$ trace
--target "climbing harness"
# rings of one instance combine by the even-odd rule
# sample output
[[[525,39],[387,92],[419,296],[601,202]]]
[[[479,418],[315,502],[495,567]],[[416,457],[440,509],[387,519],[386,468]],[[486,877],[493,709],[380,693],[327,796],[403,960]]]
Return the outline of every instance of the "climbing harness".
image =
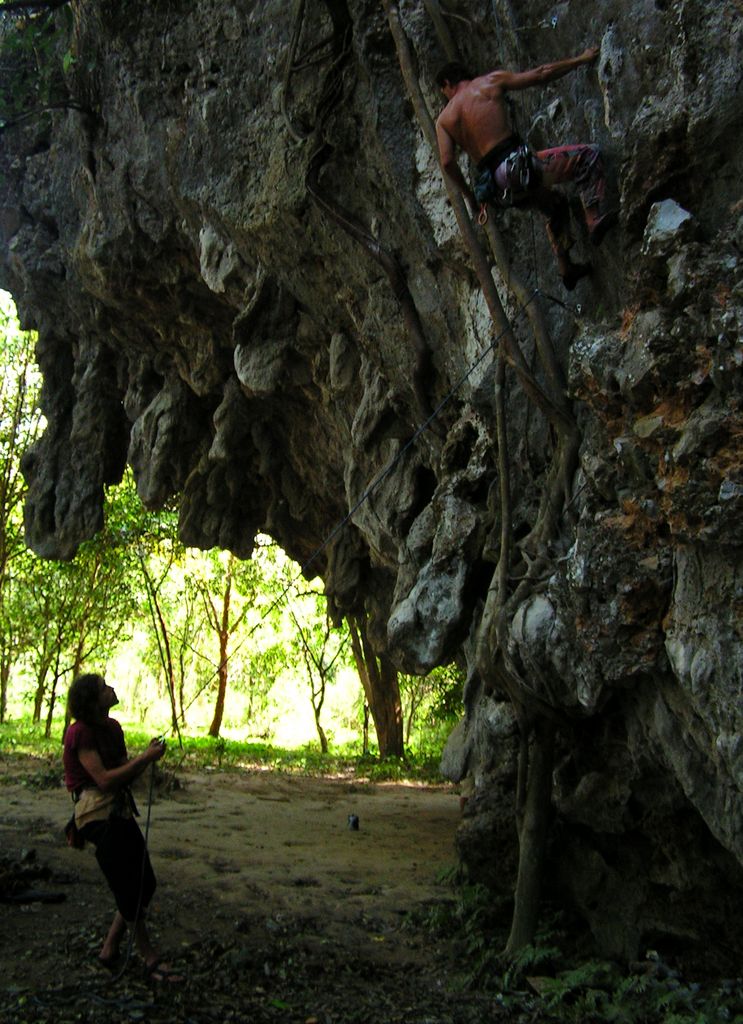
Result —
[[[531,188],[538,176],[535,166],[533,155],[528,145],[522,144],[505,161],[505,174],[508,185],[503,192],[501,200],[511,206],[518,198],[518,193],[525,193]]]
[[[481,167],[479,175],[474,187],[475,197],[483,206],[489,202],[500,208],[510,208],[518,204],[539,181],[539,173],[533,153],[528,145],[521,143],[514,148],[503,160]]]

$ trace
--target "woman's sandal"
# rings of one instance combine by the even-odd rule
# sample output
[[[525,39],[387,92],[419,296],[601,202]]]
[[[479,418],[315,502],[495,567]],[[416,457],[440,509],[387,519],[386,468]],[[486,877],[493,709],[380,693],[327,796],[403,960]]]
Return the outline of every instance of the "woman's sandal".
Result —
[[[160,959],[157,959],[146,965],[146,976],[148,980],[158,983],[177,984],[183,984],[186,980],[185,975],[172,967]]]

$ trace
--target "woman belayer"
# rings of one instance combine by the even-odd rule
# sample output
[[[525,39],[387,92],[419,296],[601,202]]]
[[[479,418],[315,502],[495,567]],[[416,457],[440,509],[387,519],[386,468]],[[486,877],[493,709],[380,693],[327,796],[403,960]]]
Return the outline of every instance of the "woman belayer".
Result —
[[[143,836],[135,820],[136,808],[128,786],[151,764],[161,759],[165,752],[165,741],[155,738],[142,753],[133,758],[128,758],[123,730],[118,722],[109,716],[109,711],[118,701],[115,691],[99,674],[84,674],[73,680],[68,695],[68,711],[74,722],[65,731],[63,756],[65,785],[72,795],[75,806],[74,820],[79,837],[94,844],[98,863],[115,898],[117,910],[99,953],[101,965],[115,969],[121,941],[127,929],[132,929],[134,942],[153,981],[183,981],[157,953],[150,939],[145,922],[145,913],[156,887],[156,882]]]

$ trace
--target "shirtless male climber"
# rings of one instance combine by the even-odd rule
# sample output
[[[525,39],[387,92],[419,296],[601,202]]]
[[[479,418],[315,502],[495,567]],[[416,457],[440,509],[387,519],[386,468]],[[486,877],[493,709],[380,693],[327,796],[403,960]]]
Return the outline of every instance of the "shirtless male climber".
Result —
[[[564,286],[571,291],[580,279],[591,272],[590,264],[572,263],[569,253],[573,240],[570,230],[569,204],[565,195],[551,187],[574,180],[578,188],[591,241],[597,246],[617,220],[617,211],[606,209],[604,164],[597,146],[578,144],[531,152],[513,132],[505,99],[506,91],[524,89],[553,81],[582,66],[594,63],[598,56],[599,48],[589,48],[578,56],[550,63],[522,72],[499,70],[475,77],[461,64],[452,61],[439,70],[435,78],[448,102],[436,122],[441,170],[464,195],[473,213],[488,203],[503,207],[534,207],[547,216],[547,230]],[[473,190],[467,182],[457,162],[456,147],[463,149],[477,165],[478,176]]]

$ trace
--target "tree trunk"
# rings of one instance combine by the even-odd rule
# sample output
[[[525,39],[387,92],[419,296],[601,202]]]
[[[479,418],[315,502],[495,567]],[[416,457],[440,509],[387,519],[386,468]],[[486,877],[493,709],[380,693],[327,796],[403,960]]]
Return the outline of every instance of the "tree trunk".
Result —
[[[74,681],[80,673],[83,661],[84,653],[84,639],[81,634],[75,651],[74,662],[70,678]]]
[[[369,704],[364,700],[363,709],[362,736],[362,752],[365,757],[369,752]]]
[[[319,680],[317,688],[312,682],[312,688],[311,699],[317,732],[323,754],[328,753],[328,744],[327,737],[321,724],[320,718],[324,702],[326,690],[326,677],[321,663],[319,664],[315,663],[318,672]],[[310,677],[312,680],[312,662],[309,650],[305,647],[305,660]]]
[[[165,664],[166,674],[166,680],[171,711],[171,728],[180,736],[175,695],[175,680],[172,656],[170,644],[170,639],[165,621],[158,605],[158,613],[160,620],[162,631],[162,638],[166,654],[166,660]]]
[[[225,588],[223,597],[221,623],[219,630],[219,660],[217,696],[213,718],[209,730],[209,736],[219,738],[224,712],[229,669],[228,652],[230,605],[231,600],[232,564],[230,559],[225,580]]]
[[[56,701],[56,692],[58,681],[58,677],[55,673],[49,697],[48,709],[45,726],[45,738],[50,738]]]
[[[61,647],[57,647],[52,683],[48,703],[48,710],[45,725],[45,738],[49,738],[51,734],[56,697],[57,688],[60,676]]]
[[[326,735],[320,721],[320,708],[315,708],[315,720],[316,728],[321,747],[321,751],[323,754],[327,754],[329,749]]]
[[[348,619],[354,658],[374,722],[381,757],[393,757],[402,758],[404,754],[403,720],[397,670],[387,658],[377,658],[368,640],[364,624],[358,619]]]
[[[228,672],[226,656],[226,638],[220,634],[220,662],[218,670],[218,677],[217,694],[214,711],[213,718],[208,731],[209,736],[215,738],[219,737],[225,708],[226,693],[228,677]]]
[[[381,695],[379,712],[375,717],[375,725],[382,757],[404,758],[403,718],[397,670],[390,660],[383,656],[379,660],[379,688]]]
[[[186,672],[184,648],[181,645],[179,653],[179,669],[178,692],[178,699],[179,717],[185,729],[185,711],[184,707],[185,701],[185,678]]]
[[[158,590],[148,570],[144,557],[140,554],[138,559],[144,580],[151,620],[157,641],[160,659],[165,675],[171,710],[171,726],[174,732],[178,734],[180,743],[180,734],[175,693],[175,675],[168,626],[158,598]]]
[[[4,723],[6,719],[7,709],[7,702],[11,665],[9,657],[3,656],[0,662],[0,724]]]
[[[37,676],[37,682],[34,697],[34,704],[32,721],[36,724],[40,722],[43,703],[46,692],[46,678],[49,667],[49,663],[42,665]]]
[[[529,756],[528,774],[523,812],[519,824],[519,861],[512,926],[505,953],[509,957],[533,941],[537,925],[543,863],[550,818],[555,731],[554,723],[544,718],[539,718],[535,723],[531,745],[523,743],[520,757]]]

